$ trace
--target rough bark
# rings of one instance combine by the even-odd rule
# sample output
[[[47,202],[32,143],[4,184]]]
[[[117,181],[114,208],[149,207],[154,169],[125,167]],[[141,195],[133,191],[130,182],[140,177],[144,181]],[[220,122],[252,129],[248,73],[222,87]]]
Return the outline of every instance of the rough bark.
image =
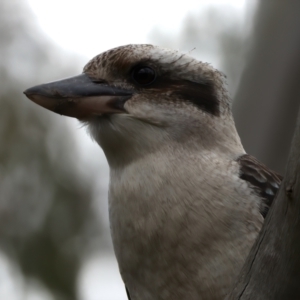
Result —
[[[272,207],[266,219],[262,229],[256,242],[252,249],[240,274],[236,284],[227,300],[245,299],[268,300],[285,299],[289,300],[300,299],[300,113],[299,111],[297,124],[286,169],[286,172],[278,194]]]

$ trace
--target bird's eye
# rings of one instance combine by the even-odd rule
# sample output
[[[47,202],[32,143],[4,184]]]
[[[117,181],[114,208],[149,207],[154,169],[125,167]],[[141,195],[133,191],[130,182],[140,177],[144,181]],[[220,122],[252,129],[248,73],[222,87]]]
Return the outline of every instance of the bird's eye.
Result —
[[[132,73],[132,78],[133,76],[134,81],[141,85],[148,85],[152,83],[153,83],[156,78],[156,76],[155,72],[152,68],[148,67],[137,67],[139,68],[135,68]]]

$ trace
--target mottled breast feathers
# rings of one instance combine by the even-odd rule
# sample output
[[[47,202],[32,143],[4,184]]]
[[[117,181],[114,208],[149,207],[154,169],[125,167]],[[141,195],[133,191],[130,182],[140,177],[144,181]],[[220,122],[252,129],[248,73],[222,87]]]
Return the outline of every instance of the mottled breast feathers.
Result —
[[[251,186],[258,195],[263,199],[260,210],[261,214],[265,218],[274,199],[279,189],[282,179],[281,175],[267,168],[264,164],[260,163],[257,159],[250,155],[246,154],[239,157],[237,161],[240,165],[240,178],[250,183]]]

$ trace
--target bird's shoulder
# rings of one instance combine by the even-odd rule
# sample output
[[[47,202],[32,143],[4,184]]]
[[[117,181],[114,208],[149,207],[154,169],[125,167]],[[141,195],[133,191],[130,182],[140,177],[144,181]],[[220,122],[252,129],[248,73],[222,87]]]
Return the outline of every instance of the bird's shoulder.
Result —
[[[282,176],[276,172],[272,171],[265,165],[260,162],[254,157],[250,155],[246,154],[241,156],[237,159],[239,166],[239,175],[241,179],[247,181],[253,189],[262,199],[262,204],[260,210],[263,217],[266,217],[269,209],[279,189],[282,180]]]

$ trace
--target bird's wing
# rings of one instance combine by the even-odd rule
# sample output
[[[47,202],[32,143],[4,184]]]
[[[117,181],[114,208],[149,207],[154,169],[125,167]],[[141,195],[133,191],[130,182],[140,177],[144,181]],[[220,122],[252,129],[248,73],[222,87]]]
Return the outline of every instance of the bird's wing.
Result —
[[[264,164],[260,163],[257,159],[250,155],[246,154],[241,156],[237,160],[240,165],[240,178],[250,183],[252,187],[259,196],[263,198],[263,199],[260,211],[263,217],[265,218],[278,190],[282,180],[282,176],[279,174],[267,168]]]
[[[126,292],[128,299],[129,300],[131,300],[129,292],[127,287],[124,288],[126,288]]]

